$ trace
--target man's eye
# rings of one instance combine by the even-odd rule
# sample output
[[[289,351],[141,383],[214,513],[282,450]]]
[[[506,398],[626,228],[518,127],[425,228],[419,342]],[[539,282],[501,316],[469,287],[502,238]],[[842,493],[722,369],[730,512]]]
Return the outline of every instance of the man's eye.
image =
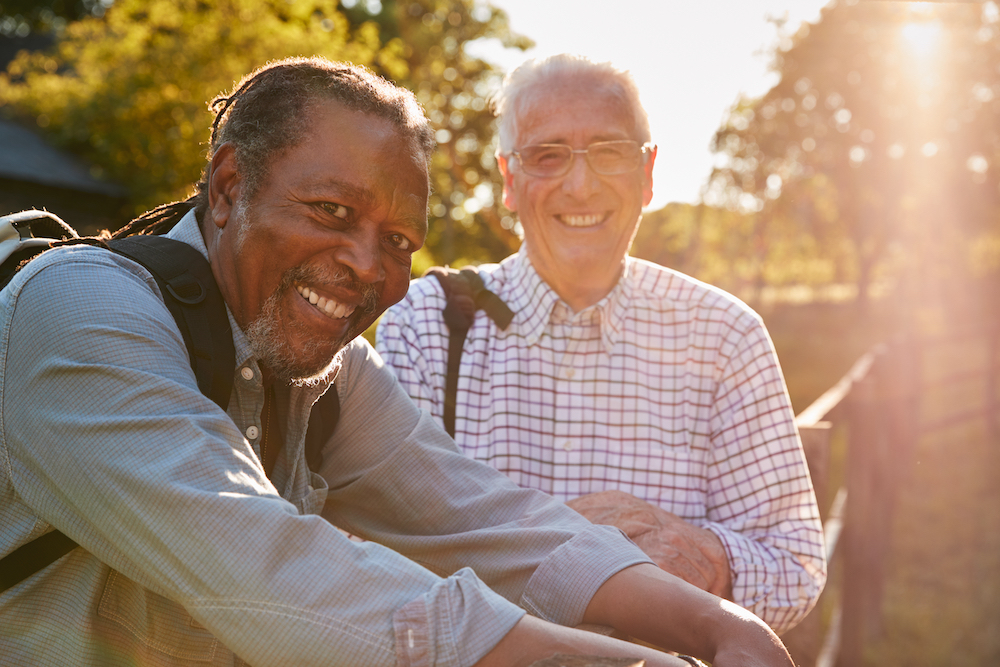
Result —
[[[387,237],[388,242],[394,247],[401,250],[409,250],[413,245],[410,240],[401,234],[392,234]]]
[[[349,209],[342,205],[329,202],[324,202],[320,204],[320,208],[326,213],[334,217],[342,219],[346,219],[349,213]]]

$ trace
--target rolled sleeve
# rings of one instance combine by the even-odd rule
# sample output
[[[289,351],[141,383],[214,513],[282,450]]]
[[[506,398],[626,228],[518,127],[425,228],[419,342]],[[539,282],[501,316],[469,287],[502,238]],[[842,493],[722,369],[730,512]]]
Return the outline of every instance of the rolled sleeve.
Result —
[[[524,614],[524,610],[490,592],[470,568],[465,568],[435,585],[426,593],[402,607],[393,617],[395,635],[397,664],[401,667],[415,667],[472,665],[488,653],[513,627]]]
[[[574,626],[581,623],[587,606],[599,588],[613,575],[626,567],[652,561],[616,528],[594,525],[558,547],[537,569],[529,582],[522,604],[535,615],[558,624]],[[566,572],[574,572],[573,577],[567,577]]]

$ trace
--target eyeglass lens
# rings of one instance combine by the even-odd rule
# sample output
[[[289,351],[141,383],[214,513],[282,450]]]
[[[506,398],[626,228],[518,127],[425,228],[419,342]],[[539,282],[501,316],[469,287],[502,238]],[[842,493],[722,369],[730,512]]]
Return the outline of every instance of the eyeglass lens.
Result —
[[[559,176],[568,173],[575,153],[585,153],[589,164],[594,171],[603,175],[613,175],[625,173],[633,170],[638,166],[642,150],[635,141],[623,140],[621,141],[597,142],[592,144],[585,150],[575,150],[565,144],[541,144],[527,146],[516,152],[525,172],[531,175],[542,176]]]

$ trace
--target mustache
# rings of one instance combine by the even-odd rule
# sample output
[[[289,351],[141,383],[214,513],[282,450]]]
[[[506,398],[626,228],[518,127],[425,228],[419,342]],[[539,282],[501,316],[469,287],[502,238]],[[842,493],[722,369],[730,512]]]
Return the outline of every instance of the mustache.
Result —
[[[329,287],[344,287],[360,295],[360,302],[357,306],[355,312],[372,313],[376,309],[379,298],[379,290],[374,284],[358,281],[352,278],[348,271],[334,271],[325,266],[309,265],[301,265],[287,270],[283,276],[278,291],[293,287],[295,283],[307,283]]]

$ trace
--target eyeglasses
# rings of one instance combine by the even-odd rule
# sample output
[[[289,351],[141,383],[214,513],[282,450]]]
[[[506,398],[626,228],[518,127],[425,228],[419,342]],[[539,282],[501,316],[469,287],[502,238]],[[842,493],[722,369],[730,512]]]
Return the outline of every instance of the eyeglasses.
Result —
[[[576,149],[564,144],[540,144],[530,145],[518,150],[511,151],[510,155],[516,157],[524,172],[529,175],[540,177],[561,177],[570,171],[575,154],[585,154],[587,162],[596,173],[602,175],[618,175],[630,172],[639,167],[643,156],[652,150],[652,144],[641,144],[631,140],[593,142],[585,149]]]

